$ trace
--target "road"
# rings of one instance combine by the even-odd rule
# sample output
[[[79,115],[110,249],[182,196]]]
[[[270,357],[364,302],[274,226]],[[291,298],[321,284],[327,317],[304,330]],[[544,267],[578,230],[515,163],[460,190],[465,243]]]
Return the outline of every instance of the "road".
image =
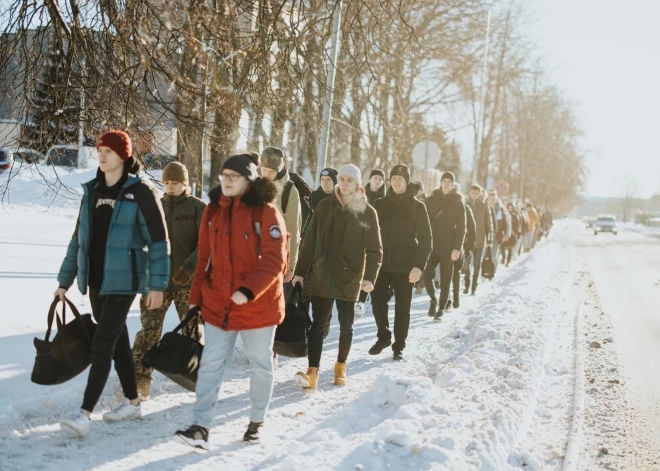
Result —
[[[577,238],[577,245],[582,249],[604,311],[610,316],[615,333],[614,337],[620,358],[623,376],[626,380],[635,415],[643,420],[643,434],[649,454],[657,457],[660,452],[660,236],[627,229],[622,229],[619,235],[601,234],[594,236],[592,232],[586,231]],[[639,424],[631,423],[632,427],[640,428]]]

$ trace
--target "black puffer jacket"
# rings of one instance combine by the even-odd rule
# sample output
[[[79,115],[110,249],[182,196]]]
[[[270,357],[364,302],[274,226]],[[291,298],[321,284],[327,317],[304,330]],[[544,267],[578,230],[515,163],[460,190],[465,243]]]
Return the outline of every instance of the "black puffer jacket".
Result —
[[[408,273],[414,268],[425,269],[432,247],[431,229],[426,206],[414,196],[419,192],[418,184],[410,183],[405,193],[399,195],[390,190],[386,196],[375,201],[373,205],[377,212],[379,221],[384,255],[381,270],[390,273]]]
[[[317,189],[312,192],[311,197],[311,201],[310,201],[312,212],[316,209],[317,205],[323,200],[331,196],[334,193],[327,193],[320,187],[317,188]]]
[[[447,195],[443,194],[441,189],[436,189],[426,201],[427,209],[431,225],[433,238],[433,249],[434,253],[440,256],[446,256],[450,255],[452,250],[462,251],[466,233],[466,214],[462,195],[455,190]]]
[[[369,205],[373,205],[375,201],[386,196],[386,186],[384,183],[377,191],[372,191],[369,182],[365,187],[365,192]]]

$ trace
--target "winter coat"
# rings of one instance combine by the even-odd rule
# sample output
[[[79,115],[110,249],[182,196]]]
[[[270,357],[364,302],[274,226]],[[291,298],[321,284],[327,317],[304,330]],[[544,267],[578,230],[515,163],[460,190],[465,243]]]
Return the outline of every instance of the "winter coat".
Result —
[[[487,244],[492,242],[493,234],[493,220],[490,207],[481,199],[474,200],[469,197],[467,204],[472,210],[476,225],[476,238],[474,246],[474,249],[483,249]]]
[[[370,183],[368,183],[364,188],[368,203],[372,206],[376,200],[385,197],[386,193],[386,187],[385,182],[378,190],[374,191],[371,190]]]
[[[527,234],[530,230],[529,220],[528,219],[527,213],[524,209],[520,211],[518,211],[519,218],[520,218],[522,234]]]
[[[156,191],[149,181],[147,176],[140,171],[138,165],[134,165],[130,170],[127,178],[116,200],[110,223],[106,245],[101,295],[119,294],[124,295],[145,294],[149,291],[163,291],[168,287],[170,262],[169,258],[170,248],[162,206]],[[69,289],[77,277],[79,290],[83,294],[87,293],[89,271],[89,250],[91,246],[91,231],[95,206],[93,194],[104,174],[99,170],[95,179],[83,184],[83,198],[75,230],[57,277],[60,286]]]
[[[440,256],[447,256],[451,254],[452,250],[462,251],[466,233],[466,214],[462,195],[454,190],[447,195],[443,194],[441,189],[437,189],[426,199],[426,204],[432,230],[433,242],[433,249],[434,253]]]
[[[465,210],[466,222],[466,234],[464,243],[463,248],[466,254],[474,249],[476,240],[476,224],[475,220],[474,215],[471,208],[466,203],[464,206]]]
[[[535,231],[540,220],[540,217],[538,213],[535,208],[529,208],[531,209],[526,209],[528,216],[530,228],[530,231]]]
[[[282,198],[285,186],[290,180],[288,170],[282,178],[273,182],[277,190],[277,195],[274,204],[283,216],[286,227],[286,231],[290,234],[289,249],[289,256],[288,265],[290,270],[293,270],[297,262],[302,226],[302,213],[299,193],[295,185],[292,185],[289,193],[288,202],[286,208],[286,214],[282,209]]]
[[[210,203],[204,213],[199,237],[198,262],[189,300],[190,304],[201,306],[203,320],[224,330],[239,331],[274,326],[282,322],[285,310],[285,302],[283,294],[283,276],[287,261],[287,238],[282,217],[272,202],[276,199],[277,189],[273,183],[257,178],[240,198],[230,198],[223,195],[221,185],[209,192]],[[249,302],[242,305],[232,304],[231,297],[237,290],[248,296]],[[261,212],[260,220],[258,216],[259,207]]]
[[[503,207],[499,201],[494,208],[490,208],[494,211],[495,229],[495,238],[500,245],[503,241],[504,237],[512,237],[511,220],[510,215],[507,209]]]
[[[378,218],[375,210],[368,204],[363,191],[345,204],[337,187],[331,197],[321,201],[313,215],[304,237],[295,274],[302,277],[307,276],[309,269],[313,266],[310,279],[305,281],[311,284],[311,295],[327,298],[348,301],[358,301],[361,282],[365,280],[375,284],[383,256]]]
[[[514,209],[513,211],[510,211],[512,234],[519,238],[523,233],[523,228],[522,224],[521,217],[517,210]]]
[[[202,219],[206,203],[195,197],[184,193],[179,196],[172,196],[165,194],[161,199],[162,206],[165,216],[171,249],[170,264],[170,276],[169,289],[189,287],[192,282],[185,286],[173,284],[172,279],[181,267],[185,267],[193,273],[195,272],[198,258],[197,247]]]
[[[374,207],[378,215],[383,251],[383,260],[381,271],[391,273],[403,273],[408,274],[414,268],[425,269],[432,247],[431,229],[426,206],[415,197],[419,190],[419,185],[410,183],[405,193],[399,195],[390,190],[384,198],[376,200]]]
[[[327,193],[321,188],[323,187],[320,187],[315,190],[312,193],[310,202],[312,211],[315,211],[319,203],[323,200],[331,196],[333,192],[329,193]]]

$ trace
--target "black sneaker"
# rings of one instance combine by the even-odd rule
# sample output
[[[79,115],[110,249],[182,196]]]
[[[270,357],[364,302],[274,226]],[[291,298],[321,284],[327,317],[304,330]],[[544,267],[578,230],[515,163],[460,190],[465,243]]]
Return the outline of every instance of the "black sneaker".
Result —
[[[382,351],[385,348],[391,345],[391,340],[389,341],[384,341],[378,340],[371,348],[368,352],[371,355],[379,355]]]
[[[247,430],[244,435],[243,440],[245,443],[249,443],[258,444],[260,440],[259,430],[263,427],[263,423],[250,422]]]
[[[184,431],[179,430],[174,434],[174,441],[197,449],[208,451],[209,447],[208,437],[209,433],[209,429],[198,425],[193,425]]]
[[[431,300],[430,307],[428,314],[429,317],[434,317],[436,314],[437,301],[435,300]]]
[[[433,320],[436,322],[441,322],[442,320],[443,315],[443,311],[441,310],[439,310],[436,314]]]
[[[400,361],[404,360],[404,358],[402,352],[400,351],[395,350],[393,353],[393,360],[396,361]]]

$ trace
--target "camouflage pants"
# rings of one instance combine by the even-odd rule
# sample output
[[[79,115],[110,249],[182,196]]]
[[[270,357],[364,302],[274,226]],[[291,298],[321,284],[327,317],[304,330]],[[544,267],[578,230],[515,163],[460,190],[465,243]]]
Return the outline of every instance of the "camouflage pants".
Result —
[[[140,300],[141,316],[141,324],[142,328],[136,335],[133,347],[133,353],[138,381],[143,380],[151,380],[152,374],[152,369],[145,367],[142,363],[142,358],[148,351],[152,347],[160,340],[165,316],[171,304],[174,303],[179,317],[183,321],[188,311],[188,300],[190,293],[189,289],[164,290],[163,297],[163,303],[161,307],[151,311],[147,310],[146,303],[146,296],[143,295]],[[202,341],[203,327],[200,318],[198,327]]]

